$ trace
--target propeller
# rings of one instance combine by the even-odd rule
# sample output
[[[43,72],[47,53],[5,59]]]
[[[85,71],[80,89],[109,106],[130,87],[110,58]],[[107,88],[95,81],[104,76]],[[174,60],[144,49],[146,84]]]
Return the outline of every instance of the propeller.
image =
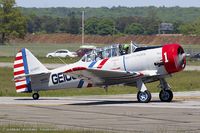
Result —
[[[176,67],[179,68],[184,68],[185,66],[185,62],[186,54],[185,54],[183,49],[180,47],[179,47],[177,52],[176,61],[175,59]]]

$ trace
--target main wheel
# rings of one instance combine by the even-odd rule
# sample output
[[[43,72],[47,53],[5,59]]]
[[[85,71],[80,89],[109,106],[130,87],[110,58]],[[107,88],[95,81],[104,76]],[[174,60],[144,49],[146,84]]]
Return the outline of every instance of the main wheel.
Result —
[[[161,90],[159,94],[159,97],[162,102],[171,102],[173,98],[173,94],[171,90]]]
[[[137,94],[137,96],[138,102],[142,103],[146,103],[150,102],[151,98],[151,93],[147,90],[143,92],[139,91]]]
[[[33,93],[32,97],[34,100],[38,100],[39,98],[39,94],[37,93]]]

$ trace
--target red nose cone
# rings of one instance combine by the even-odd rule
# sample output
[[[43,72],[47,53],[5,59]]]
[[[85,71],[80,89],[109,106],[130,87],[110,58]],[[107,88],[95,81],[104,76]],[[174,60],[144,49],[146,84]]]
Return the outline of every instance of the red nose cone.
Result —
[[[162,59],[164,63],[164,66],[166,70],[168,73],[172,73],[180,71],[184,69],[186,65],[186,60],[184,51],[182,47],[178,44],[167,44],[163,46],[162,51]]]

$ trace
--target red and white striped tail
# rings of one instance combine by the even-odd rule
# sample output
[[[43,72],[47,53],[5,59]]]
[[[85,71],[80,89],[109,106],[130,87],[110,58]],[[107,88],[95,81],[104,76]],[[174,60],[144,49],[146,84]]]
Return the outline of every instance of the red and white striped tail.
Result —
[[[20,50],[16,55],[14,63],[14,78],[16,90],[18,92],[32,92],[31,87],[30,81],[30,77],[24,75],[30,74],[29,73],[27,62],[26,55],[26,49],[24,48]]]

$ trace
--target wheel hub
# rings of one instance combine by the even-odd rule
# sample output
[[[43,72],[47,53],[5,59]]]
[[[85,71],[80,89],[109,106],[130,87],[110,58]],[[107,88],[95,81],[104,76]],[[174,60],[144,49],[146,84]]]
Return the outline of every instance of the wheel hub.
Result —
[[[169,98],[170,96],[168,92],[164,91],[163,91],[162,95],[161,95],[164,100],[170,99]]]
[[[159,96],[160,100],[163,102],[171,102],[171,101],[173,98],[173,94],[171,90],[161,90]]]
[[[140,93],[139,97],[141,101],[145,101],[148,97],[146,93],[145,92],[141,92],[143,93]]]

